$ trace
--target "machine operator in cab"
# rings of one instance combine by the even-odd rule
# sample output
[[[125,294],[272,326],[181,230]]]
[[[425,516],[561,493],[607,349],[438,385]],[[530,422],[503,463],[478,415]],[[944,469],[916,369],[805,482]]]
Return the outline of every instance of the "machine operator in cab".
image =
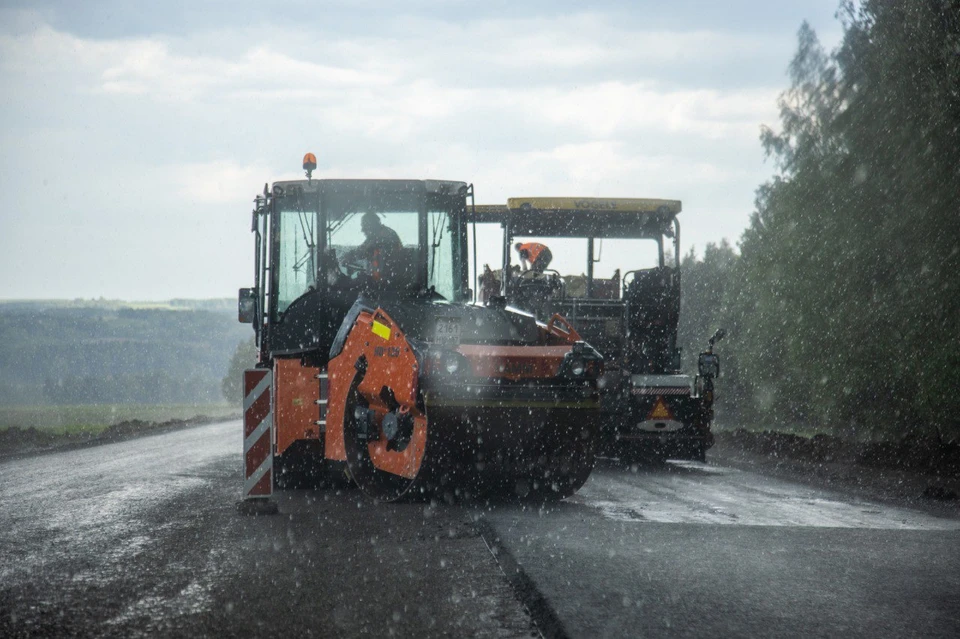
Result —
[[[361,219],[361,231],[365,237],[364,242],[356,248],[348,252],[344,257],[343,262],[348,263],[358,258],[365,260],[368,266],[368,272],[374,280],[381,280],[389,273],[392,265],[402,250],[402,243],[397,233],[392,229],[383,224],[378,214],[374,212],[366,212]]]
[[[552,254],[550,250],[546,245],[534,242],[529,242],[523,243],[519,242],[515,244],[515,249],[518,253],[525,271],[531,271],[536,274],[542,274],[549,265],[552,260]]]

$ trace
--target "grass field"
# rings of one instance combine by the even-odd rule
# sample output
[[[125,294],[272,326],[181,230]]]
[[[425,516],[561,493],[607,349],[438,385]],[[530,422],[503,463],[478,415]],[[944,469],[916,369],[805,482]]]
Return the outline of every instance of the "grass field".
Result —
[[[223,403],[221,404],[149,405],[123,404],[95,405],[0,406],[0,430],[15,427],[26,429],[32,427],[52,435],[96,434],[119,422],[134,420],[149,422],[163,422],[171,420],[180,420],[203,416],[214,418],[224,418],[239,417],[240,405]]]

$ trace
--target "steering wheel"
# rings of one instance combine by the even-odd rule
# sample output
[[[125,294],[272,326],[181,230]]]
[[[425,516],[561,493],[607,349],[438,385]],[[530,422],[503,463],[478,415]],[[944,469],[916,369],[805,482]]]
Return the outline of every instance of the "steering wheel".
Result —
[[[520,278],[517,282],[517,288],[523,290],[534,290],[543,288],[543,289],[547,288],[548,284],[540,280]]]
[[[539,286],[545,283],[546,279],[542,274],[530,269],[520,273],[516,278],[518,287],[522,288]]]
[[[561,279],[558,272],[551,270],[538,273],[532,270],[523,271],[517,278],[517,286],[522,289],[539,288],[554,290],[560,288]]]
[[[350,259],[346,259],[340,263],[341,267],[345,270],[347,275],[352,278],[356,278],[358,274],[363,273],[367,271],[367,266],[359,262],[355,262]]]

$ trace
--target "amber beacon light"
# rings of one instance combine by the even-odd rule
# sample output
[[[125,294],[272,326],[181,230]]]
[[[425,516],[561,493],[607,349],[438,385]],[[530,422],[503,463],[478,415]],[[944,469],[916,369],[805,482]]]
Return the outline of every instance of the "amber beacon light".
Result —
[[[312,173],[317,167],[316,156],[312,153],[306,153],[303,159],[303,168],[306,172],[306,177],[311,180],[312,177]]]

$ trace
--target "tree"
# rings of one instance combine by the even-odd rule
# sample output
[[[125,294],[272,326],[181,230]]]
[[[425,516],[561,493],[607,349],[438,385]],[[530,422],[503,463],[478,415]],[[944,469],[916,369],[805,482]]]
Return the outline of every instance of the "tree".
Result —
[[[744,319],[736,338],[742,371],[760,405],[784,420],[858,432],[882,430],[895,435],[913,429],[960,435],[960,399],[943,389],[960,387],[960,352],[955,346],[960,329],[960,110],[960,7],[957,0],[866,0],[857,8],[845,1],[840,10],[845,34],[839,49],[827,55],[806,23],[800,28],[798,51],[790,67],[792,85],[781,97],[781,131],[763,129],[762,141],[779,172],[758,190],[755,212],[740,244],[741,257],[728,302],[735,316]]]
[[[682,289],[680,320],[678,331],[678,343],[683,349],[685,369],[692,372],[696,371],[697,357],[706,345],[708,338],[719,328],[731,329],[742,324],[736,309],[730,306],[730,291],[734,288],[739,266],[739,256],[725,238],[719,245],[711,243],[706,246],[702,260],[698,259],[693,249],[685,255],[681,263]],[[734,344],[731,348],[720,347],[723,374],[717,389],[717,403],[716,408],[719,420],[741,420],[752,416],[752,406],[749,395],[745,392],[737,353],[738,345]]]
[[[239,343],[230,361],[227,374],[222,381],[221,387],[223,395],[229,402],[242,402],[243,398],[243,371],[254,366],[257,360],[257,350],[253,336],[247,340]]]
[[[685,365],[689,368],[696,365],[696,357],[712,333],[721,326],[722,319],[727,312],[725,293],[734,270],[738,256],[727,240],[723,239],[719,245],[711,243],[707,244],[702,261],[698,259],[692,248],[681,261],[682,289],[680,320],[678,330],[678,344],[683,348]]]

